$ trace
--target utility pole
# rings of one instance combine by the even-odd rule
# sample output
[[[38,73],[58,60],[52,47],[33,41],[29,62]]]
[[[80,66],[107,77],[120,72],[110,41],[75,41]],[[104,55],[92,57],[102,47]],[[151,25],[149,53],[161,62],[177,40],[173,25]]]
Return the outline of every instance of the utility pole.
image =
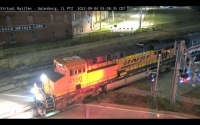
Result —
[[[180,66],[181,56],[179,50],[179,49],[182,50],[182,47],[181,46],[177,46],[177,42],[175,40],[174,51],[175,49],[176,59],[174,72],[172,85],[171,96],[171,103],[174,104],[175,102],[176,93],[178,80]],[[176,49],[177,47],[177,51]]]
[[[113,22],[114,24],[114,11],[112,11]]]
[[[100,31],[101,29],[101,10],[100,12]]]
[[[157,67],[156,76],[155,82],[154,91],[155,95],[154,93],[154,99],[158,93],[159,89],[158,88],[158,82],[157,84],[158,80],[159,70],[161,58],[161,54],[159,54],[158,59]]]
[[[141,8],[139,20],[139,28],[141,28],[142,20],[142,8]]]
[[[152,87],[151,92],[154,96],[154,99],[158,93],[159,89],[158,90],[158,85],[157,81],[158,83],[158,79],[160,64],[161,58],[161,54],[159,54],[158,57],[157,67],[156,72],[148,71],[146,72],[149,74],[155,74],[156,75],[154,83],[152,83]],[[153,78],[154,78],[154,77],[153,76]]]

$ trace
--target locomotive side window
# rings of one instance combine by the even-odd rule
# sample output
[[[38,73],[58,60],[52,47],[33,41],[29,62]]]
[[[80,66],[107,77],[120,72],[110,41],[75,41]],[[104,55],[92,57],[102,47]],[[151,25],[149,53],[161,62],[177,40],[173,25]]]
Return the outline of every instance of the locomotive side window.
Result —
[[[77,74],[78,72],[78,70],[75,70],[74,73]]]
[[[85,66],[83,69],[83,72],[85,72]]]
[[[70,72],[70,76],[74,75],[73,74],[73,70],[71,68]]]
[[[81,73],[83,71],[80,69],[79,68],[78,73]]]

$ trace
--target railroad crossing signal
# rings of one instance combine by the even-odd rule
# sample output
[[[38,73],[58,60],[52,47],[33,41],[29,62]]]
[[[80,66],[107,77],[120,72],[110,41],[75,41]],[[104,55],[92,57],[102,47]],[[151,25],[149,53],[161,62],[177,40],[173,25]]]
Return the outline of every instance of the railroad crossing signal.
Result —
[[[172,104],[175,103],[176,93],[178,80],[180,76],[183,79],[188,79],[190,76],[188,72],[187,74],[187,70],[190,69],[194,69],[194,72],[191,72],[191,74],[193,78],[193,83],[195,83],[196,81],[196,77],[197,73],[199,70],[195,63],[194,62],[193,58],[190,55],[188,51],[186,46],[185,45],[185,41],[182,40],[179,45],[175,40],[175,44],[174,47],[175,53],[174,53],[176,56],[175,68],[173,78],[172,85],[171,98],[171,102]],[[180,70],[180,66],[182,62],[184,66],[184,68]],[[187,64],[187,60],[189,61],[189,65]],[[194,86],[193,84],[191,85]]]

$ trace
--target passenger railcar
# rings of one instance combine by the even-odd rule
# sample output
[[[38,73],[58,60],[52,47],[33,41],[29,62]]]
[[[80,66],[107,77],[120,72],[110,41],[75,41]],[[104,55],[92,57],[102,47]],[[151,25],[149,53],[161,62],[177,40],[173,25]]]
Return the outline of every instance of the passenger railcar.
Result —
[[[196,58],[200,51],[200,33],[195,33],[193,34],[185,35],[169,39],[161,40],[151,40],[144,42],[139,42],[130,46],[112,47],[108,49],[100,49],[96,50],[91,53],[83,53],[75,56],[67,57],[60,57],[54,60],[54,67],[55,71],[62,75],[60,79],[54,80],[48,77],[43,73],[41,77],[42,84],[42,88],[39,88],[35,83],[35,100],[35,104],[38,109],[42,109],[44,115],[45,114],[54,110],[59,110],[64,108],[74,102],[78,102],[82,101],[85,97],[92,96],[97,96],[101,92],[105,92],[124,85],[129,83],[146,77],[145,72],[152,69],[156,68],[157,64],[158,55],[161,54],[162,56],[160,70],[164,71],[172,65],[174,65],[175,58],[174,41],[180,42],[180,40],[185,40],[185,43],[191,55],[195,56]]]

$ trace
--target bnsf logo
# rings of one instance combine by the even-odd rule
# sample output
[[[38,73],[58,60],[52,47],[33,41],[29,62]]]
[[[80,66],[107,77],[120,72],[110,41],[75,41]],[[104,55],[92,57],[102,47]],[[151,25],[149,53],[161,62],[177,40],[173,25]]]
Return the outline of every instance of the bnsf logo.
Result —
[[[123,66],[129,65],[137,62],[140,61],[148,59],[150,56],[151,55],[143,55],[145,56],[137,57],[132,59],[126,60],[123,64]]]

